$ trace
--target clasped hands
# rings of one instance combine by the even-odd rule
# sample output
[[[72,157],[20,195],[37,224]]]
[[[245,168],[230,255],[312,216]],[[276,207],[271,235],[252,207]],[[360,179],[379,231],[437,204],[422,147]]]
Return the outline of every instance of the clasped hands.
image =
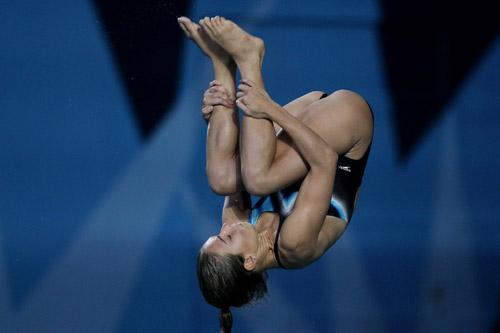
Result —
[[[217,80],[210,82],[209,87],[205,92],[203,96],[202,109],[203,118],[208,121],[215,106],[219,105],[233,109],[236,105],[247,116],[260,119],[265,118],[269,118],[269,112],[277,105],[270,97],[265,90],[257,86],[250,80],[246,79],[242,79],[239,84],[236,99],[230,95],[227,89]]]

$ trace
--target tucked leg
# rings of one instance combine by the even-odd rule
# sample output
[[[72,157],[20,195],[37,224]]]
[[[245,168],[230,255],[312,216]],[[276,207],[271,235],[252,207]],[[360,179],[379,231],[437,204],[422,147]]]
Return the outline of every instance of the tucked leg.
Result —
[[[216,105],[210,115],[207,133],[206,158],[206,170],[209,183],[213,191],[221,195],[227,195],[232,194],[242,189],[240,161],[238,154],[238,140],[239,132],[238,115],[234,106],[225,105]],[[228,93],[228,100],[234,100],[235,90],[235,84],[234,86],[236,66],[233,60],[222,48],[212,41],[198,24],[194,23],[187,17],[182,17],[178,19],[180,26],[186,34],[212,61],[215,79],[220,82]]]

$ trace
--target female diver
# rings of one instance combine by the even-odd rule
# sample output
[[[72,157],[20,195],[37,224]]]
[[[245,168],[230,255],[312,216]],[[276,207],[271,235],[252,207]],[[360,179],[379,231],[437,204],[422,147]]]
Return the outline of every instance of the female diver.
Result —
[[[206,301],[220,310],[221,332],[230,332],[232,324],[231,306],[238,307],[260,298],[266,293],[267,270],[273,268],[301,268],[319,259],[341,236],[352,216],[371,145],[373,128],[373,115],[369,106],[361,96],[349,90],[339,90],[329,95],[316,90],[296,99],[282,107],[272,100],[265,90],[261,70],[265,47],[262,40],[246,32],[233,22],[222,17],[203,18],[198,25],[185,16],[177,20],[185,33],[212,61],[215,78],[204,95],[202,113],[208,124],[206,151],[206,170],[209,183],[214,192],[225,197],[222,215],[222,227],[219,234],[209,238],[199,251],[197,269],[200,288]],[[239,69],[242,79],[235,92],[235,69]],[[250,194],[259,197],[255,204],[251,204]],[[243,112],[240,128],[237,108]]]

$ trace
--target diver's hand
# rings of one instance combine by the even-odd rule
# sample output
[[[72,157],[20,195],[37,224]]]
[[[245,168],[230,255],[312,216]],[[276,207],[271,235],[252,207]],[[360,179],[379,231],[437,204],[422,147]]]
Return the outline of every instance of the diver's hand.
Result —
[[[215,80],[209,83],[209,87],[205,92],[203,96],[202,105],[202,115],[205,120],[208,121],[213,111],[215,106],[220,105],[234,110],[235,106],[234,97],[230,95],[227,89],[219,82],[219,81]]]
[[[255,86],[253,82],[247,79],[242,79],[238,87],[236,105],[242,110],[244,114],[251,117],[260,119],[265,118],[269,118],[269,112],[275,108],[279,105],[272,100],[265,90]]]

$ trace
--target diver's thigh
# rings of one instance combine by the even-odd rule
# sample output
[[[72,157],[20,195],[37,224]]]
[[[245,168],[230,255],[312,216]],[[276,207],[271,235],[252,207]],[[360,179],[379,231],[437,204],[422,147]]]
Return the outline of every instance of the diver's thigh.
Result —
[[[351,92],[342,91],[338,91],[325,98],[315,101],[305,108],[303,114],[299,119],[308,127],[320,136],[339,155],[346,154],[356,146],[361,144],[366,147],[369,143],[369,140],[359,140],[367,137],[371,137],[371,117],[370,112],[364,109],[368,106],[360,96]],[[287,174],[283,177],[285,182],[291,182],[305,176],[308,168],[306,161],[302,158],[292,139],[285,131],[281,131],[278,135],[276,143],[276,151],[274,159],[271,166],[274,175]],[[361,154],[366,148],[361,147]]]
[[[301,113],[297,118],[303,122],[308,127],[316,133],[337,152],[344,150],[353,141],[348,138],[342,138],[340,142],[336,142],[336,136],[332,135],[332,131],[339,130],[339,126],[340,120],[335,118],[340,118],[338,113],[334,110],[340,106],[326,98],[321,99],[309,104]],[[285,159],[289,163],[295,162],[305,164],[300,155],[291,137],[283,130],[277,134],[276,151],[274,161]],[[346,130],[342,129],[343,133]]]
[[[305,109],[310,105],[315,102],[319,100],[324,93],[321,91],[312,91],[295,99],[283,106],[289,113],[296,117],[300,119],[303,115]]]

